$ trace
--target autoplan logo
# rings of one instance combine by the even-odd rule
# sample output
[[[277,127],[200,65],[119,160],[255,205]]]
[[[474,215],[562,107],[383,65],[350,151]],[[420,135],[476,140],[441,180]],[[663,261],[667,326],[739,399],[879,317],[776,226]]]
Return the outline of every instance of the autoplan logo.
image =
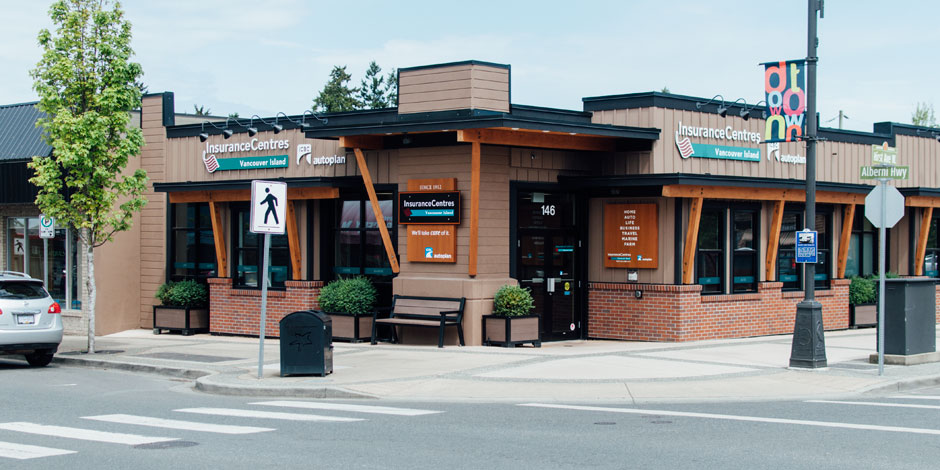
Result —
[[[296,154],[296,164],[299,165],[301,160],[305,158],[308,164],[312,163],[312,144],[298,144]]]

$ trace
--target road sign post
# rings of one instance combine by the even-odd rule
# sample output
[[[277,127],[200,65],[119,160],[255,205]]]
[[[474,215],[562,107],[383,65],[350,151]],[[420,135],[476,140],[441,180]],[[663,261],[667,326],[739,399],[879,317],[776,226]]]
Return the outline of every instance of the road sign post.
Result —
[[[43,277],[44,283],[47,289],[49,288],[48,269],[48,241],[50,238],[54,238],[55,233],[54,226],[54,219],[45,215],[40,215],[40,236],[43,240]]]
[[[258,274],[262,289],[260,316],[258,378],[263,378],[265,330],[266,322],[266,308],[269,279],[268,274],[270,253],[270,234],[284,234],[286,222],[287,187],[286,183],[257,180],[253,180],[251,187],[250,232],[264,235],[262,258],[262,272]]]

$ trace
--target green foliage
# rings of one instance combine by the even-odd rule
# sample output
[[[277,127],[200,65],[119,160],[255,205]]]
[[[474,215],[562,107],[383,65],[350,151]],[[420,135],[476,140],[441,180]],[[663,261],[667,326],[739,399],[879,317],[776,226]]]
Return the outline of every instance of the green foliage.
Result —
[[[212,113],[210,109],[205,107],[206,106],[198,106],[194,104],[193,106],[194,110],[194,114],[197,116],[208,116]]]
[[[518,286],[506,285],[502,285],[497,291],[494,296],[494,304],[493,315],[508,317],[529,315],[534,307],[534,301],[528,288],[523,288]]]
[[[140,128],[129,126],[131,110],[141,106],[141,92],[138,81],[142,74],[140,65],[129,60],[132,55],[130,25],[117,3],[112,10],[103,10],[104,0],[59,0],[50,7],[50,15],[56,31],[41,30],[37,39],[44,54],[32,72],[35,90],[40,98],[37,108],[46,115],[37,122],[43,130],[44,140],[54,149],[51,157],[34,157],[29,166],[36,175],[29,181],[39,188],[36,204],[43,213],[75,229],[89,247],[96,247],[111,240],[113,233],[130,229],[133,214],[141,209],[147,200],[142,194],[146,187],[147,177],[143,170],[125,173],[129,157],[138,155],[144,140]]]
[[[381,74],[381,69],[375,61],[371,61],[359,88],[358,99],[362,106],[368,109],[381,109],[389,107],[389,101],[386,92],[387,85],[384,78]]]
[[[160,300],[163,306],[174,307],[180,307],[201,308],[207,306],[208,302],[208,291],[204,285],[195,281],[189,280],[184,281],[163,283],[157,290],[155,297]]]
[[[661,93],[668,94],[672,93],[671,92],[670,89],[666,86],[665,86],[661,89]]]
[[[916,104],[915,109],[912,114],[912,123],[917,126],[930,127],[938,127],[932,103],[919,103]]]
[[[238,112],[228,113],[228,118],[236,119],[240,117]]]
[[[364,314],[372,312],[377,298],[377,291],[368,278],[364,277],[357,277],[348,279],[340,279],[332,281],[322,288],[318,300],[320,309],[326,312],[331,312],[357,314]]]
[[[349,88],[348,85],[352,77],[346,70],[346,66],[335,66],[330,74],[330,80],[325,84],[323,89],[314,100],[313,111],[328,112],[326,113],[351,111],[361,108],[361,102],[355,97],[360,90],[359,88]]]
[[[875,303],[877,300],[877,292],[875,283],[872,279],[856,276],[852,276],[849,288],[849,302],[854,305],[867,304]]]
[[[389,107],[398,107],[398,75],[396,70],[392,69],[388,74],[386,78],[386,86],[385,93]]]

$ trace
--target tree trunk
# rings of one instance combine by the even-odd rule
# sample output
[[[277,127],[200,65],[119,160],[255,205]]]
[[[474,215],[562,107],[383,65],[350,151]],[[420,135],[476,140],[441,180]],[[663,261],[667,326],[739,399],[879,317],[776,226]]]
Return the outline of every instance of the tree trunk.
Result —
[[[92,233],[90,229],[86,229],[86,233],[85,242],[87,267],[88,271],[85,279],[87,294],[88,328],[88,354],[95,354],[95,319],[96,297],[96,288],[94,266],[93,244]]]

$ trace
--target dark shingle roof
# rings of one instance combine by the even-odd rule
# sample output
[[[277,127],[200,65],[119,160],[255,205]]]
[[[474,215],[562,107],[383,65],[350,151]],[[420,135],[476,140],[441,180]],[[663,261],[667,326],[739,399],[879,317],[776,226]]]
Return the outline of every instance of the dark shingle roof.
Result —
[[[19,160],[29,159],[35,156],[51,156],[52,148],[43,141],[41,129],[36,127],[36,121],[44,115],[35,107],[36,102],[7,105],[0,105],[0,161]]]

